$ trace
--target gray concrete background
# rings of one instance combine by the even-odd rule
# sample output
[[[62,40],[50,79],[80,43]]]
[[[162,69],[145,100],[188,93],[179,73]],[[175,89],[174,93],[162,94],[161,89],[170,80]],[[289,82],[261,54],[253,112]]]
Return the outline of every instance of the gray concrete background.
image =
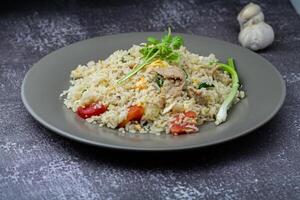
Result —
[[[73,0],[65,1],[54,0],[50,1],[5,1],[11,4],[0,8],[0,164],[0,199],[143,199],[300,199],[300,19],[288,0],[273,0],[257,1],[263,8],[267,22],[273,26],[276,34],[275,43],[269,48],[258,53],[276,66],[283,76],[287,84],[287,97],[283,107],[275,118],[261,128],[249,135],[228,143],[209,148],[190,151],[166,153],[132,153],[102,149],[88,146],[65,139],[44,128],[29,115],[21,102],[20,89],[23,77],[30,67],[42,57],[59,48],[80,40],[103,35],[136,31],[164,31],[169,24],[176,31],[213,37],[237,44],[238,25],[236,18],[238,11],[249,1],[213,1],[205,0],[201,1],[191,0],[186,1],[156,0],[151,1],[141,0],[127,0],[94,1]]]

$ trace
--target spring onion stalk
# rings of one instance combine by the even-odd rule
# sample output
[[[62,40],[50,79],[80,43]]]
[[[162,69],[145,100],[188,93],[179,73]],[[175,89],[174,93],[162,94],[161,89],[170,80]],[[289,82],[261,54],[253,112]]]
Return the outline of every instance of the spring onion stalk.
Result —
[[[216,121],[214,122],[218,125],[223,122],[226,121],[227,117],[227,112],[231,106],[237,94],[239,86],[239,80],[237,72],[235,69],[234,62],[232,58],[229,58],[228,60],[228,64],[218,63],[219,68],[227,72],[231,75],[232,81],[232,85],[230,93],[227,96],[221,106],[216,116]]]

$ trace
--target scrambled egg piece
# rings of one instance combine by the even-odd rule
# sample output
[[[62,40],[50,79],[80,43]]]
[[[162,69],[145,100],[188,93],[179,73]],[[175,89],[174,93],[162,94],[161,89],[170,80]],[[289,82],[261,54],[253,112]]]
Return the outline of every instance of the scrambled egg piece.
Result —
[[[167,67],[168,65],[169,64],[165,61],[158,59],[148,65],[148,67]]]
[[[140,77],[142,78],[135,84],[135,89],[142,90],[147,88],[148,87],[148,83],[146,79],[144,77]]]

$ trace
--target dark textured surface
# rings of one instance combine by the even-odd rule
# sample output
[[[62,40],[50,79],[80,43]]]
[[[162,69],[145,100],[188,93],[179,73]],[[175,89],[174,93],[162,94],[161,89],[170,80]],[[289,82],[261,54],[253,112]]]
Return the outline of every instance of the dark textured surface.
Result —
[[[27,112],[21,102],[20,93],[21,82],[28,69],[43,56],[54,50],[80,40],[97,36],[122,32],[141,31],[162,31],[170,24],[175,31],[196,34],[213,37],[237,43],[238,26],[235,18],[238,12],[247,1],[187,1],[115,1],[73,1],[61,1],[14,3],[0,12],[0,149],[0,199],[197,199],[201,198],[214,199],[300,199],[300,45],[300,19],[288,1],[280,0],[261,1],[267,21],[274,27],[276,38],[271,48],[258,52],[277,67],[287,81],[287,98],[283,107],[276,117],[260,129],[249,135],[229,143],[209,148],[192,151],[157,154],[133,153],[113,151],[82,145],[60,137],[38,124]]]

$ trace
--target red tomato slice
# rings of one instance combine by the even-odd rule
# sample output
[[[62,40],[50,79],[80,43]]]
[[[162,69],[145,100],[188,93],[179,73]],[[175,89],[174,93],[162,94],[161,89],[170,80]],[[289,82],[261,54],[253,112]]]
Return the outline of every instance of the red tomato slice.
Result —
[[[196,127],[196,123],[190,123],[192,122],[180,124],[179,123],[180,118],[179,115],[175,117],[175,120],[171,121],[170,128],[170,132],[174,135],[179,135],[183,134],[190,133],[197,131],[199,129]],[[192,111],[189,111],[184,113],[186,119],[187,118],[195,119],[195,122],[196,122],[197,113],[196,115],[196,113]]]
[[[82,118],[85,119],[89,118],[93,116],[97,116],[102,114],[103,113],[107,110],[107,106],[103,104],[99,103],[94,103],[92,104],[91,104],[87,106],[83,107],[84,106],[80,106],[77,110],[77,114]]]
[[[192,111],[189,111],[184,113],[186,117],[191,118],[196,118],[197,114],[196,113]]]
[[[170,131],[173,135],[177,135],[184,134],[185,133],[184,128],[183,126],[177,124],[173,124],[172,126],[171,124]]]
[[[198,130],[198,128],[194,125],[196,124],[192,124],[190,123],[188,124],[179,125],[177,124],[172,124],[170,128],[170,132],[174,135],[180,135],[190,133],[192,133]]]

